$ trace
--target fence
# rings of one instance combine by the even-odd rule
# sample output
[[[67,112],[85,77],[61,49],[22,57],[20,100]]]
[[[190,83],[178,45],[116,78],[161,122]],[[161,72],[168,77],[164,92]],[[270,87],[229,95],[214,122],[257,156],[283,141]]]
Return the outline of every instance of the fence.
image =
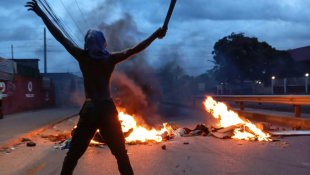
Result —
[[[308,93],[309,85],[309,77],[307,76],[305,77],[288,78],[280,79],[273,79],[272,82],[272,93],[270,94],[288,94],[286,93],[293,94]]]
[[[220,101],[228,101],[239,102],[240,106],[240,110],[244,110],[244,102],[255,103],[262,103],[281,104],[294,105],[295,111],[295,117],[300,117],[300,105],[310,105],[310,96],[308,95],[238,95],[224,95],[220,96],[216,95],[217,96],[212,96],[215,100]],[[204,99],[207,97],[203,96],[192,96],[192,98]]]
[[[258,84],[258,81],[254,82],[247,82],[243,87],[239,86],[226,84],[218,85],[217,86],[217,95],[263,95],[284,94],[305,94],[309,93],[310,85],[309,77],[297,77],[295,78],[273,79],[271,81],[272,84],[271,87],[266,87],[265,88],[263,84]]]

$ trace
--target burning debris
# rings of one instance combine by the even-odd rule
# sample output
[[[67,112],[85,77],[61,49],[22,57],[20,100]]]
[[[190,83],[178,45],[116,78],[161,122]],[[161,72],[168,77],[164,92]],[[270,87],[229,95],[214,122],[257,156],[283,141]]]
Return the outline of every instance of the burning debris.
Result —
[[[148,130],[147,128],[140,126],[138,126],[136,121],[133,116],[123,113],[125,112],[120,112],[118,116],[121,123],[123,133],[127,143],[132,144],[140,143],[157,142],[161,142],[162,140],[166,140],[170,138],[172,135],[172,130],[171,126],[166,123],[163,124],[163,128],[159,130],[154,129]],[[95,134],[90,144],[93,145],[102,145],[106,143],[100,133],[99,129],[98,129]],[[71,135],[73,135],[75,130],[76,126],[72,129]]]
[[[229,110],[225,104],[221,102],[217,102],[211,97],[207,97],[207,98],[204,103],[206,110],[210,113],[216,118],[220,120],[220,124],[219,127],[229,128],[232,129],[225,132],[219,132],[222,133],[227,133],[225,134],[221,134],[223,138],[228,137],[235,138],[233,139],[248,140],[268,141],[272,141],[271,136],[269,133],[265,132],[259,128],[265,129],[264,128],[268,128],[264,125],[260,125],[258,128],[254,123],[253,125],[250,121],[246,121],[240,118],[237,113],[233,112],[234,111]]]
[[[71,137],[71,135],[66,133],[62,134],[58,134],[50,135],[42,135],[41,138],[45,138],[53,142],[57,142],[65,140]]]
[[[127,144],[133,145],[138,144],[158,143],[176,137],[205,136],[212,136],[223,139],[228,138],[243,140],[274,141],[271,138],[272,135],[276,135],[277,127],[271,127],[272,125],[268,123],[258,123],[254,124],[247,120],[239,117],[235,112],[228,110],[226,104],[214,101],[211,97],[207,97],[204,103],[206,110],[212,114],[215,118],[219,119],[219,126],[214,126],[206,125],[202,123],[197,125],[194,129],[184,128],[180,128],[176,125],[171,126],[167,123],[163,123],[163,126],[159,129],[153,128],[149,129],[138,124],[135,115],[129,115],[124,112],[120,112],[118,116],[121,124],[125,139]],[[51,135],[45,137],[53,141],[62,141],[57,146],[58,149],[63,149],[67,148],[70,141],[66,140],[70,137],[70,135]],[[101,146],[105,145],[105,142],[98,129],[90,143],[90,146]],[[74,133],[76,126],[72,130],[71,135]],[[281,131],[280,135],[287,134]],[[184,144],[189,144],[188,142],[184,142]],[[166,150],[166,147],[161,148]],[[124,111],[119,109],[117,110]]]
[[[132,131],[129,135],[129,136],[125,138],[126,140],[126,142],[134,142],[138,141],[142,142],[151,141],[161,142],[163,139],[162,134],[167,133],[163,136],[166,137],[167,135],[171,136],[172,130],[172,128],[166,123],[163,124],[163,128],[160,130],[153,129],[149,130],[141,126],[137,126],[137,124],[135,120],[132,116],[125,114],[122,112],[120,112],[119,115],[119,119],[121,122],[123,132],[128,132],[131,128],[132,130]]]

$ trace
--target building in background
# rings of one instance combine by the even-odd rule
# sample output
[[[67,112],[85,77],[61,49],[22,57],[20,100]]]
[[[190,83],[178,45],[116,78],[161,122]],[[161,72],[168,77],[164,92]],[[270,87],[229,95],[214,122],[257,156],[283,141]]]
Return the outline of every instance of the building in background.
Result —
[[[84,86],[83,82],[83,78],[77,76],[69,73],[41,73],[40,75],[44,77],[46,79],[48,78],[53,79],[55,91],[55,102],[56,106],[58,106],[75,105],[73,104],[81,105],[84,103],[85,99]]]
[[[24,61],[18,61],[19,59],[10,60],[2,58],[0,58],[0,81],[3,86],[3,113],[5,114],[19,112],[27,110],[31,110],[46,107],[50,107],[54,106],[54,88],[52,79],[48,82],[42,80],[45,78],[40,76],[38,66],[38,59],[28,59],[34,66],[22,63]]]
[[[16,63],[16,73],[25,77],[39,78],[40,76],[39,65],[38,63],[39,59],[9,59]]]
[[[298,69],[304,73],[310,73],[310,46],[305,46],[307,47],[303,47],[289,50],[289,53],[290,51],[292,57],[294,58],[297,63]]]
[[[16,69],[16,63],[14,61],[5,59],[1,57],[0,58],[0,80],[13,81],[14,79],[14,75],[17,70]]]

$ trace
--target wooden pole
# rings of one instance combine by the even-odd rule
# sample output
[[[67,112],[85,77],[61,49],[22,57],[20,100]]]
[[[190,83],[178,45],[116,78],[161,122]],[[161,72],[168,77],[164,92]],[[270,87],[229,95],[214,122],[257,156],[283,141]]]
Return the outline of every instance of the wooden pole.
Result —
[[[300,105],[294,105],[295,115],[295,117],[300,117]]]

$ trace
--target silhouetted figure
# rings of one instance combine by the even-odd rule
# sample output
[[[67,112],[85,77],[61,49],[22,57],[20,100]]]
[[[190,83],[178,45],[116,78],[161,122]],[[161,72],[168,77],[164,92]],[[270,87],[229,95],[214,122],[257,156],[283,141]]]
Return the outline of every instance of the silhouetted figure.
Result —
[[[40,8],[35,0],[31,2],[27,2],[25,7],[29,7],[28,11],[31,10],[41,17],[43,21],[51,33],[66,49],[78,62],[84,78],[84,83],[86,98],[86,100],[80,112],[80,118],[78,122],[76,130],[73,135],[69,150],[66,157],[65,157],[61,174],[64,175],[71,175],[77,164],[79,158],[83,155],[87,148],[97,129],[99,129],[102,136],[111,150],[112,154],[116,157],[119,170],[122,175],[131,175],[133,172],[125,146],[125,141],[120,122],[118,118],[118,112],[111,98],[110,89],[110,83],[111,75],[116,65],[117,64],[142,51],[150,45],[156,38],[162,39],[166,33],[166,29],[160,28],[157,30],[149,37],[134,47],[120,52],[110,53],[106,50],[107,44],[104,35],[101,31],[92,29],[88,31],[85,37],[85,43],[84,50],[74,45],[69,39],[65,38],[61,32],[49,19]]]

